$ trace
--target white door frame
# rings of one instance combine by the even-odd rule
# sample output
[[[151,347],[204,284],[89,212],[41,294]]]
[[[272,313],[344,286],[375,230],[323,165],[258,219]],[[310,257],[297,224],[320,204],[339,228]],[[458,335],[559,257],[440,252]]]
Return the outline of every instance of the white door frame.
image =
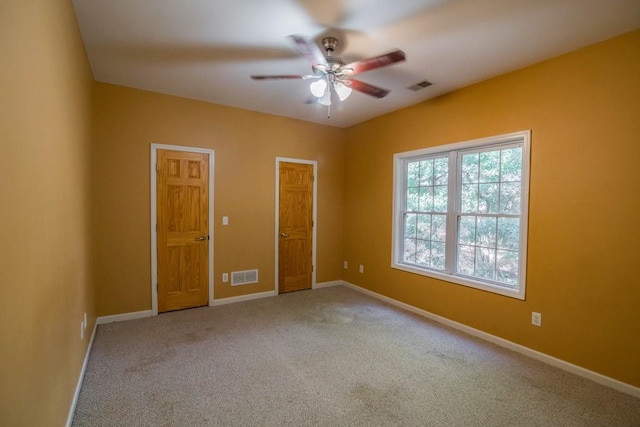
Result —
[[[209,178],[208,182],[209,190],[208,199],[209,203],[208,210],[209,214],[208,218],[210,241],[209,239],[208,264],[208,305],[212,307],[214,300],[214,281],[213,262],[214,258],[213,254],[214,250],[214,227],[213,214],[214,200],[213,196],[214,182],[214,150],[211,149],[151,143],[150,170],[150,181],[151,185],[150,204],[151,219],[150,223],[151,237],[151,280],[152,316],[158,315],[158,305],[157,282],[158,273],[157,254],[157,232],[156,228],[157,220],[157,172],[156,174],[157,154],[157,150],[166,150],[201,153],[209,154]]]
[[[275,178],[275,265],[275,295],[279,295],[279,196],[280,186],[279,188],[280,163],[285,162],[303,164],[309,164],[313,165],[313,195],[312,220],[313,221],[312,232],[312,290],[316,285],[316,264],[317,224],[317,185],[318,181],[317,170],[317,161],[313,160],[299,159],[280,157],[276,157]]]

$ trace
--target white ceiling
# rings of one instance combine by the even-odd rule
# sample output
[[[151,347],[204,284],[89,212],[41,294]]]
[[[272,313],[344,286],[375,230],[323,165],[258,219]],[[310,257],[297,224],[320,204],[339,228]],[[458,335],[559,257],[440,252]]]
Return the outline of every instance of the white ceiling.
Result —
[[[346,127],[486,79],[623,33],[640,27],[640,0],[73,0],[82,35],[95,80],[334,126]],[[336,52],[346,63],[400,49],[406,53],[408,61],[358,75],[358,80],[392,90],[386,98],[377,99],[355,91],[343,104],[333,106],[330,119],[325,106],[304,103],[309,99],[309,80],[253,81],[249,76],[253,74],[311,74],[310,64],[298,55],[287,35],[303,35],[318,41],[326,35],[338,36],[341,44]],[[415,92],[406,88],[425,79],[433,83],[431,87]]]

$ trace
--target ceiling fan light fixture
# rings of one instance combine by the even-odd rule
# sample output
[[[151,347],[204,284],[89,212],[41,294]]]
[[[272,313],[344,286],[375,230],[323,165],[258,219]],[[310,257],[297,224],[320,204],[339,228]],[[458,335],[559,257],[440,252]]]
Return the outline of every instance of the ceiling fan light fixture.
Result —
[[[324,79],[320,79],[310,84],[310,90],[313,95],[318,98],[322,97],[325,93],[326,92],[327,84],[325,80]]]
[[[341,82],[337,82],[334,86],[335,91],[339,97],[340,101],[344,101],[348,98],[352,91],[352,89],[346,85]]]
[[[327,53],[323,53],[315,42],[300,35],[292,35],[288,37],[296,44],[297,52],[310,62],[313,75],[258,75],[250,76],[255,80],[278,79],[312,79],[309,89],[319,104],[327,106],[327,117],[330,117],[331,104],[335,101],[344,102],[354,89],[376,98],[382,98],[389,94],[388,90],[371,85],[358,80],[353,80],[349,77],[357,74],[393,64],[405,60],[405,53],[397,49],[386,54],[359,60],[346,65],[342,58],[332,55],[338,44],[338,40],[334,37],[326,37],[322,39],[322,46]]]

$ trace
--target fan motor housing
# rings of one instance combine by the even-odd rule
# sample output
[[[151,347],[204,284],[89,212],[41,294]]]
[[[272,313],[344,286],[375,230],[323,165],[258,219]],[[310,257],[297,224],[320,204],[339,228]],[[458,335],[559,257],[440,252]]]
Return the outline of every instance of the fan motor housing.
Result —
[[[335,65],[341,66],[344,65],[344,61],[340,58],[335,56],[326,56],[327,63],[332,66]]]
[[[322,39],[322,45],[326,53],[325,56],[328,65],[329,71],[338,71],[341,66],[345,65],[344,61],[340,57],[334,56],[332,54],[338,46],[338,39],[334,37],[326,37]]]

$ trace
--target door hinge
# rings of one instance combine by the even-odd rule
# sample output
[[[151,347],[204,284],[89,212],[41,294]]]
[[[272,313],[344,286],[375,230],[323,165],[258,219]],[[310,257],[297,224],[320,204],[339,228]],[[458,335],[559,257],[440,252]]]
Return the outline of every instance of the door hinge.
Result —
[[[156,171],[158,172],[159,168],[158,170],[158,163],[156,163],[155,166]]]

